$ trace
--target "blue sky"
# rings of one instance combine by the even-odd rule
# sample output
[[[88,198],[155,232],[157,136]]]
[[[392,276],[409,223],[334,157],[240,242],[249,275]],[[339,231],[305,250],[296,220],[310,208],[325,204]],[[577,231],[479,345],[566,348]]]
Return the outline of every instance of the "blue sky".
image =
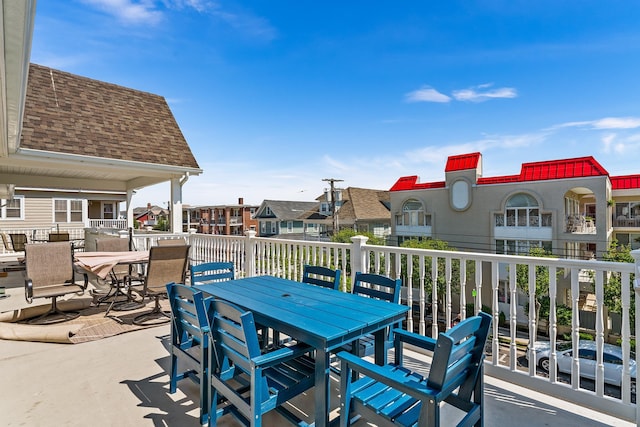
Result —
[[[325,178],[343,179],[340,185],[387,190],[402,176],[419,175],[421,182],[443,180],[447,156],[479,151],[483,154],[483,176],[517,174],[521,163],[593,155],[611,175],[640,174],[640,25],[640,3],[625,1],[488,0],[484,1],[362,1],[220,0],[38,0],[31,58],[34,63],[165,96],[204,174],[190,178],[183,190],[183,202],[191,205],[230,204],[243,196],[245,203],[258,204],[263,200],[314,200],[326,186]],[[140,190],[133,200],[136,206],[167,203],[168,184]]]

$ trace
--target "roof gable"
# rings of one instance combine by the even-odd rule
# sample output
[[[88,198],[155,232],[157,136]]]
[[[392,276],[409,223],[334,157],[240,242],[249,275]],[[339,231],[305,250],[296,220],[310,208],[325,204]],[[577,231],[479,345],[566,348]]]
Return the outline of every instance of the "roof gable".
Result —
[[[75,75],[35,64],[30,64],[24,116],[21,148],[113,159],[194,168],[199,167],[165,99],[160,96]]]

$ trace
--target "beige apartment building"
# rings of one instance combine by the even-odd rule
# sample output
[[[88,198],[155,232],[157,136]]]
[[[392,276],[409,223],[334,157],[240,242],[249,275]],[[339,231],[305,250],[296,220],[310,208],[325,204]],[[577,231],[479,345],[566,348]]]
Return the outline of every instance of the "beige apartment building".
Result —
[[[543,247],[558,257],[589,260],[601,258],[614,238],[634,249],[640,248],[640,175],[611,176],[593,157],[586,157],[536,162],[522,164],[519,175],[484,177],[482,173],[482,157],[479,152],[448,157],[444,181],[420,183],[417,176],[400,177],[390,190],[392,225],[392,242],[399,244],[405,240],[430,238],[444,240],[457,250],[507,254],[527,255],[532,247]],[[586,269],[580,276],[580,321],[582,326],[593,327],[595,318],[588,305],[588,301],[594,299],[592,278]],[[498,290],[500,311],[509,314],[508,267],[500,265]],[[570,305],[570,283],[562,277],[558,282],[557,292],[558,302]],[[525,309],[528,298],[518,291],[517,321],[526,325],[527,319]],[[620,330],[620,317],[611,313],[613,329]],[[483,282],[491,284],[491,270],[483,268]],[[491,292],[482,294],[482,303],[491,306]],[[467,301],[471,301],[472,295],[466,295]]]
[[[402,177],[391,187],[392,236],[398,243],[411,238],[432,238],[446,241],[459,250],[512,254],[528,254],[530,247],[542,247],[560,257],[588,259],[601,257],[613,238],[636,249],[640,247],[640,175],[612,176],[592,157],[586,157],[536,162],[522,164],[519,175],[484,177],[482,173],[482,156],[479,152],[449,157],[445,167],[445,181],[420,183],[417,176]]]

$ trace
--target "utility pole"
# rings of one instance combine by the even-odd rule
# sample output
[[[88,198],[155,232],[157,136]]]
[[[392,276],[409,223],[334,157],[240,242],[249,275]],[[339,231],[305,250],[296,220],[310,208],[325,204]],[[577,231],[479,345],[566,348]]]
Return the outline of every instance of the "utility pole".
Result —
[[[343,179],[328,178],[322,180],[326,182],[330,182],[331,206],[332,218],[333,224],[333,228],[332,232],[335,234],[337,232],[338,224],[336,205],[335,182],[343,182]]]

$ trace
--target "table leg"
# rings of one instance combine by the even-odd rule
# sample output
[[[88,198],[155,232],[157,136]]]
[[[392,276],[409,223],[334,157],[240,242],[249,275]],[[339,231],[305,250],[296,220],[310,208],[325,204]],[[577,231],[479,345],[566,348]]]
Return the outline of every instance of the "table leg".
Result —
[[[374,347],[374,359],[376,364],[382,366],[386,365],[387,361],[387,351],[385,343],[386,335],[386,327],[377,331],[373,333],[375,342]]]
[[[319,427],[325,427],[329,425],[329,416],[331,404],[330,395],[330,382],[329,378],[330,374],[330,353],[321,349],[316,349],[315,384],[315,415],[314,426]]]

